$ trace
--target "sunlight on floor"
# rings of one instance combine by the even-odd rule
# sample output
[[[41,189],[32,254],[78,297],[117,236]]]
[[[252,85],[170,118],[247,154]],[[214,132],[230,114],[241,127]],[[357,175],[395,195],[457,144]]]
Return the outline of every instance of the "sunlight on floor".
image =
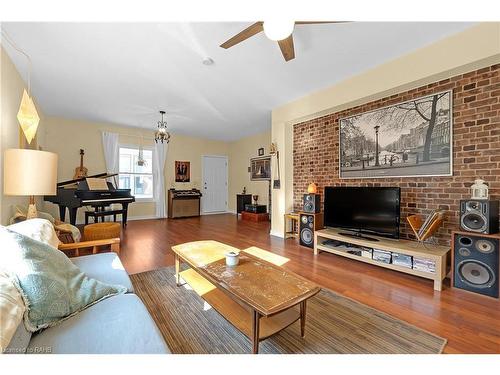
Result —
[[[289,261],[291,259],[270,252],[259,248],[254,246],[243,250],[243,251],[250,254],[255,256],[275,265],[281,266]]]
[[[212,309],[212,306],[205,301],[204,302],[203,310],[205,311],[209,311],[208,310]]]

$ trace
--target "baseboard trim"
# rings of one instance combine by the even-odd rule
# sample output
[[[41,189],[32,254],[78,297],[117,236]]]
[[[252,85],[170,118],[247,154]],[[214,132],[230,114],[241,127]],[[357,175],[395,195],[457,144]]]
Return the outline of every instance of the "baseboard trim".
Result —
[[[200,215],[203,216],[212,215],[229,214],[234,214],[237,212],[233,211],[235,212],[228,210],[227,211],[213,212],[201,212]]]
[[[284,239],[284,234],[280,231],[275,231],[271,230],[270,233],[270,235],[276,237]]]
[[[159,218],[153,215],[146,215],[142,216],[136,216],[128,217],[127,220],[128,221],[142,220],[159,219],[166,219],[166,217],[164,218]]]

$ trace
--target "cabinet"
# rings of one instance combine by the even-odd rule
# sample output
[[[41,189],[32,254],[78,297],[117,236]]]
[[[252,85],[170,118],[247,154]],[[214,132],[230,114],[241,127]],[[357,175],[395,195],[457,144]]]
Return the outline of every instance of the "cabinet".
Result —
[[[236,194],[237,202],[236,206],[237,214],[239,214],[244,211],[245,211],[245,205],[247,204],[251,204],[252,202],[252,195],[250,194]]]

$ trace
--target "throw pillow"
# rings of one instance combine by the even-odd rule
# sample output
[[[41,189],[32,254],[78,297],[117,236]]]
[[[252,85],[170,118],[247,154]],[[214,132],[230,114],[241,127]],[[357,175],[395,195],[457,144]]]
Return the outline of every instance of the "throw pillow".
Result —
[[[16,285],[16,281],[9,275],[5,272],[0,272],[0,353],[3,353],[11,341],[19,325],[22,324],[22,320],[25,309],[25,305],[21,295]]]
[[[52,223],[45,219],[36,218],[27,220],[13,224],[7,227],[11,231],[19,233],[36,240],[50,245],[55,248],[57,248],[61,242],[58,238]]]
[[[63,253],[51,246],[10,230],[4,227],[0,227],[0,242],[2,246],[0,253],[0,263],[7,271],[16,276],[27,303],[27,309],[24,315],[25,326],[30,331],[34,332],[40,329],[52,326],[72,316],[86,308],[108,297],[126,292],[128,288],[118,285],[109,285],[88,277],[75,266]]]

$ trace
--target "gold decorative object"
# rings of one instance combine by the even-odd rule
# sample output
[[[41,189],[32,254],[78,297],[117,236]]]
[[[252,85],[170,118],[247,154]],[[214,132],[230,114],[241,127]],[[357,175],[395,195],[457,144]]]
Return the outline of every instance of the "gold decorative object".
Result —
[[[272,144],[271,142],[269,154],[272,155],[278,154],[276,153],[278,152],[276,143],[273,142]]]
[[[316,183],[310,183],[308,186],[307,192],[310,194],[317,194],[317,187]]]
[[[24,90],[19,110],[17,116],[19,122],[25,136],[30,145],[34,137],[35,137],[40,119],[33,101],[31,97],[28,94],[26,90]]]

